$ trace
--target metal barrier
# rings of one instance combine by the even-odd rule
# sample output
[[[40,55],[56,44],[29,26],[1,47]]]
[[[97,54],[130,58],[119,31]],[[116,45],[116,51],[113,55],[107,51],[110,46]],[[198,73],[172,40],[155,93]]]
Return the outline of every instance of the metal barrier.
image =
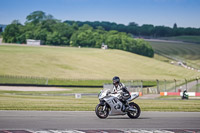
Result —
[[[199,79],[198,77],[195,79],[191,79],[175,80],[177,79],[169,80],[158,80],[160,79],[154,80],[133,80],[124,82],[124,83],[130,92],[140,92],[144,94],[150,94],[150,93],[154,94],[158,94],[161,92],[181,92],[185,90],[193,92],[200,92],[200,86]],[[59,83],[61,81],[63,82],[60,84],[50,84],[50,80],[53,80],[51,79],[38,77],[18,76],[13,76],[5,75],[1,76],[0,74],[0,85],[4,85],[25,86],[49,86],[68,87],[96,87],[100,88],[103,86],[97,85],[73,85],[63,84],[67,82],[67,80],[65,79],[59,79]],[[112,89],[113,85],[111,84],[105,84],[104,83],[103,88],[108,88]],[[149,86],[147,83],[147,82],[151,82]]]

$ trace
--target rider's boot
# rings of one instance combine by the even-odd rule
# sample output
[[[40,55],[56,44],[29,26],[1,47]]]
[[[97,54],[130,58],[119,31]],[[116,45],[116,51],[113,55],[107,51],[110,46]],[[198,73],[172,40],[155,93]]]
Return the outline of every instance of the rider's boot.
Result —
[[[124,105],[125,107],[125,111],[128,111],[129,109],[129,104],[126,100]]]
[[[127,111],[128,107],[129,107],[127,102],[126,101],[122,101],[123,104],[122,107],[123,105],[122,110],[123,112]]]

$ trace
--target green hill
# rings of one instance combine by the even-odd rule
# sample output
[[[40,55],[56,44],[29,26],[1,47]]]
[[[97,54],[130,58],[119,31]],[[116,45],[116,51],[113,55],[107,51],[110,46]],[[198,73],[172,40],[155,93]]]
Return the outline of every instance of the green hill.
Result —
[[[200,44],[200,36],[176,36],[172,37],[163,37],[159,39],[163,39],[168,40],[180,41],[187,42],[196,43]]]
[[[102,79],[106,79],[110,80],[113,76],[118,75],[124,80],[141,79],[155,80],[156,79],[179,79],[195,77],[200,74],[195,71],[188,70],[182,67],[176,66],[150,58],[119,50],[106,50],[90,48],[59,47],[47,46],[33,47],[35,46],[9,45],[0,45],[0,75],[15,75],[28,76],[43,77],[54,78],[77,79],[96,79],[94,80]]]
[[[187,63],[187,65],[188,65],[195,68],[200,69],[200,46],[199,44],[189,43],[174,42],[166,41],[166,42],[159,40],[161,41],[150,41],[150,44],[153,48],[155,52],[156,53],[164,56],[171,57],[173,59],[181,61]]]

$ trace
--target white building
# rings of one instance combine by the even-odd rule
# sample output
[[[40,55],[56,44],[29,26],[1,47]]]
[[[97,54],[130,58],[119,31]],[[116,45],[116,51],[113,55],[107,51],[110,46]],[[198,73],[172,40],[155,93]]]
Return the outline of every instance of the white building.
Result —
[[[108,46],[103,43],[102,44],[101,48],[104,49],[108,49]]]
[[[26,40],[27,44],[27,45],[31,45],[40,46],[41,44],[41,40],[36,40],[28,39]]]

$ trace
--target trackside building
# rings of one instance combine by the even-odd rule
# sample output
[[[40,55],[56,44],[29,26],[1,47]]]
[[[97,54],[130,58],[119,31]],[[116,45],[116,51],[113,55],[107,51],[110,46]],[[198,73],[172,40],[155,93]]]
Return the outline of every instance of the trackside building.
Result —
[[[26,41],[27,43],[25,44],[29,45],[40,46],[41,44],[41,40],[39,40],[27,39]]]

